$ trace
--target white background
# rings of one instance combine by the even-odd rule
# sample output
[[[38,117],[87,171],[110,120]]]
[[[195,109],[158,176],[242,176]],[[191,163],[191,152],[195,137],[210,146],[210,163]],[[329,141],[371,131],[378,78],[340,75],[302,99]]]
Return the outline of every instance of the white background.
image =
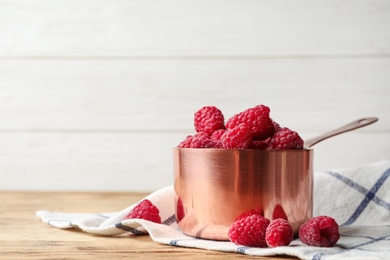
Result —
[[[380,121],[373,125],[329,139],[315,146],[314,171],[357,166],[390,157],[390,6],[389,0],[295,0],[236,0],[154,0],[0,0],[0,190],[137,191],[152,191],[172,183],[172,148],[189,134],[193,134],[193,113],[204,105],[214,105],[220,108],[227,118],[247,108],[263,103],[271,108],[271,117],[282,125],[297,131],[306,139],[365,116],[378,116]]]

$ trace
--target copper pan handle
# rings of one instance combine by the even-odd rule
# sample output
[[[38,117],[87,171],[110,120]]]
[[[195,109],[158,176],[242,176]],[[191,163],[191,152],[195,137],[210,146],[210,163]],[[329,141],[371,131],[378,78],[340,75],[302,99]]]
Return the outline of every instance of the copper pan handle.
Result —
[[[378,119],[377,117],[367,117],[365,118],[359,119],[340,127],[330,131],[322,134],[318,136],[304,141],[304,147],[306,148],[310,148],[314,145],[328,138],[359,128],[369,125],[379,120]]]

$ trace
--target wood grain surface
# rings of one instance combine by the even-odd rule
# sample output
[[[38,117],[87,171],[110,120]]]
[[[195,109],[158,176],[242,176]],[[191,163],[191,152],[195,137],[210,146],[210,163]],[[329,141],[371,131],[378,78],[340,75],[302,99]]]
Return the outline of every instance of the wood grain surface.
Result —
[[[44,209],[59,212],[87,212],[103,212],[118,211],[138,201],[148,194],[140,193],[91,193],[25,192],[0,192],[0,259],[7,259],[101,259],[166,259],[170,258],[183,259],[297,259],[285,256],[269,257],[253,257],[240,254],[176,247],[160,244],[151,240],[149,236],[125,237],[106,237],[92,235],[75,230],[60,230],[43,223],[34,215],[37,210]]]

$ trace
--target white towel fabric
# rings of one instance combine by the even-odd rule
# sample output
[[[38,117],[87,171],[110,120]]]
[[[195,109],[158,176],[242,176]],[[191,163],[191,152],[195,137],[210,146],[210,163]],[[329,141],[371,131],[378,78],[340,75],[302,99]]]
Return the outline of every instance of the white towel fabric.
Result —
[[[302,259],[390,259],[390,160],[385,160],[355,168],[318,172],[314,173],[314,216],[328,215],[334,218],[339,223],[341,236],[337,244],[330,248],[313,247],[305,245],[297,238],[288,246],[272,248],[255,248],[236,245],[227,241],[213,241],[190,237],[181,233],[176,224],[173,199],[174,191],[172,186],[165,187],[145,197],[154,203],[159,209],[163,224],[158,224],[143,220],[122,220],[132,209],[136,204],[130,206],[119,212],[107,213],[74,214],[58,213],[41,210],[36,213],[41,220],[56,228],[78,228],[86,232],[96,234],[108,236],[127,235],[131,236],[149,234],[154,241],[168,245],[221,251],[260,256],[285,255],[295,256]]]

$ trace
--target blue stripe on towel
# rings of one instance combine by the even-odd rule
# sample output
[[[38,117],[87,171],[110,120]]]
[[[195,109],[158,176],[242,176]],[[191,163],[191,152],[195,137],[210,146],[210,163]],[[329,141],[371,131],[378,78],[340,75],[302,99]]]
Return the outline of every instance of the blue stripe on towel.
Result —
[[[179,240],[171,240],[169,244],[172,246],[177,246],[178,241],[181,241]]]
[[[191,238],[175,239],[170,241],[169,244],[169,245],[173,246],[177,246],[181,247],[183,245],[179,245],[179,242],[183,242],[190,241],[199,240],[198,238],[192,237]],[[183,246],[186,247],[188,246]]]
[[[245,253],[246,249],[250,248],[251,247],[243,246],[239,246],[238,248],[237,246],[236,253],[245,254],[247,253]]]
[[[124,225],[123,224],[119,222],[120,223],[116,223],[115,226],[117,228],[131,233],[135,235],[144,235],[148,233],[139,230],[135,228]]]
[[[367,251],[372,251],[372,250],[361,248],[362,247],[371,244],[377,243],[384,240],[388,240],[390,238],[390,234],[377,238],[374,238],[369,241],[362,243],[356,245],[345,249],[340,250],[336,252],[330,253],[328,254],[323,252],[313,255],[312,260],[319,260],[323,257],[321,256],[330,255],[336,255],[340,254],[356,249],[356,250]],[[382,251],[383,250],[379,251],[382,252]]]
[[[369,191],[365,188],[357,183],[346,177],[339,174],[340,173],[333,172],[327,171],[329,172],[324,172],[338,179],[346,184],[351,187],[363,194],[366,195]],[[390,203],[387,202],[376,196],[375,195],[372,199],[372,201],[376,203],[380,206],[384,207],[386,209],[390,210]],[[386,170],[389,171],[390,169]]]
[[[384,183],[390,175],[390,169],[389,169],[384,172],[371,189],[366,195],[366,196],[362,201],[348,220],[340,226],[344,226],[349,225],[356,221],[356,220],[361,214],[365,209],[369,203],[374,198],[376,193]]]
[[[370,201],[376,202],[379,206],[386,208],[384,209],[390,210],[390,203],[387,202],[376,196],[376,193],[385,182],[390,175],[390,168],[385,171],[369,191],[362,186],[348,178],[338,173],[327,171],[329,172],[324,172],[338,179],[361,193],[365,195],[365,197],[356,209],[355,211],[346,222],[341,225],[342,226],[349,225],[356,221],[356,220],[366,208]]]
[[[162,224],[167,225],[168,225],[168,226],[172,224],[176,221],[176,217],[174,213],[173,215],[172,215],[163,221],[162,220]]]

